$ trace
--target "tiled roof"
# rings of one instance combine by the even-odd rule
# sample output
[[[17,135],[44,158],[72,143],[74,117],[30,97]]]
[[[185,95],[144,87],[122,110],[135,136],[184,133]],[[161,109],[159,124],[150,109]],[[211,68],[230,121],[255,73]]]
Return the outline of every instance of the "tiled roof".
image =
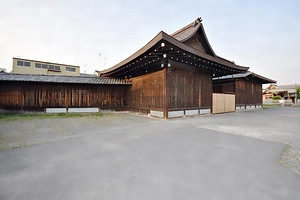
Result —
[[[213,78],[213,81],[228,79],[244,78],[250,76],[251,74],[251,76],[259,79],[264,83],[276,83],[276,81],[262,76],[249,71],[245,73],[243,73],[228,75],[220,77]]]
[[[23,74],[2,73],[0,73],[0,81],[12,81],[33,82],[54,83],[64,83],[81,84],[112,85],[118,84],[121,85],[127,85],[131,84],[128,81],[121,79],[106,77],[100,77],[80,76],[68,76],[48,75],[43,75]]]
[[[291,84],[287,85],[279,85],[276,87],[283,89],[295,89],[299,87],[300,87],[300,84]]]
[[[252,74],[251,72],[245,72],[247,73],[242,73],[229,75],[218,77],[212,79],[214,80],[227,79],[242,78],[246,77]]]

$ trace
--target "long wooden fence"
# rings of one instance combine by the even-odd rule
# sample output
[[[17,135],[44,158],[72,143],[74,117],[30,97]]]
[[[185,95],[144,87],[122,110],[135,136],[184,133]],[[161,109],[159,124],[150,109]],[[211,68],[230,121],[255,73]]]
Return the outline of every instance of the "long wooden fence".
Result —
[[[127,107],[127,100],[126,95],[129,88],[127,85],[100,85],[78,84],[63,84],[41,83],[32,83],[10,82],[2,82],[0,85],[0,108],[9,109],[42,110],[46,108],[92,107],[111,109],[123,109]]]

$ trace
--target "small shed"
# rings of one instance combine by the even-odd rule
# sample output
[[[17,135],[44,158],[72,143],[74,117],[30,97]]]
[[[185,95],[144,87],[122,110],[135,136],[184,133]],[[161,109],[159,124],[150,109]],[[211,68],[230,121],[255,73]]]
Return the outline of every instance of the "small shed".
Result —
[[[242,73],[224,76],[218,77],[213,78],[213,93],[234,94],[235,96],[235,100],[236,110],[242,109],[259,108],[262,106],[262,84],[272,83],[276,83],[276,81],[251,72],[245,72],[247,73]]]

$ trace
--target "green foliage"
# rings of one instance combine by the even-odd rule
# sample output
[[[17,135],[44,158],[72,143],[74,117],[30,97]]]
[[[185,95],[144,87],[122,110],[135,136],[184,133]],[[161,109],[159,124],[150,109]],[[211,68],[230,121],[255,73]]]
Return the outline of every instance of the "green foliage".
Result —
[[[279,96],[274,96],[273,95],[272,100],[281,100],[283,98]]]
[[[298,87],[296,91],[297,93],[297,99],[300,99],[300,87]]]

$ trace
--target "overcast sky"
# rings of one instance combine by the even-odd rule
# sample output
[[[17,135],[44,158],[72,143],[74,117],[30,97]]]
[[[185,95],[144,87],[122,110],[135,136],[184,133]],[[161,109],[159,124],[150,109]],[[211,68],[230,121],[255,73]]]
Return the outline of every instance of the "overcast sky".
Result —
[[[92,73],[96,70],[101,70],[112,66],[123,60],[141,48],[161,30],[170,34],[195,20],[197,17],[202,17],[205,30],[211,45],[217,55],[233,61],[237,64],[250,67],[251,71],[275,80],[280,84],[289,84],[300,83],[300,0],[251,0],[228,0],[220,1],[190,0],[178,1],[172,0],[158,1],[134,1],[68,0],[0,0],[0,68],[12,69],[12,57],[18,57],[67,64],[79,65],[82,72]]]

